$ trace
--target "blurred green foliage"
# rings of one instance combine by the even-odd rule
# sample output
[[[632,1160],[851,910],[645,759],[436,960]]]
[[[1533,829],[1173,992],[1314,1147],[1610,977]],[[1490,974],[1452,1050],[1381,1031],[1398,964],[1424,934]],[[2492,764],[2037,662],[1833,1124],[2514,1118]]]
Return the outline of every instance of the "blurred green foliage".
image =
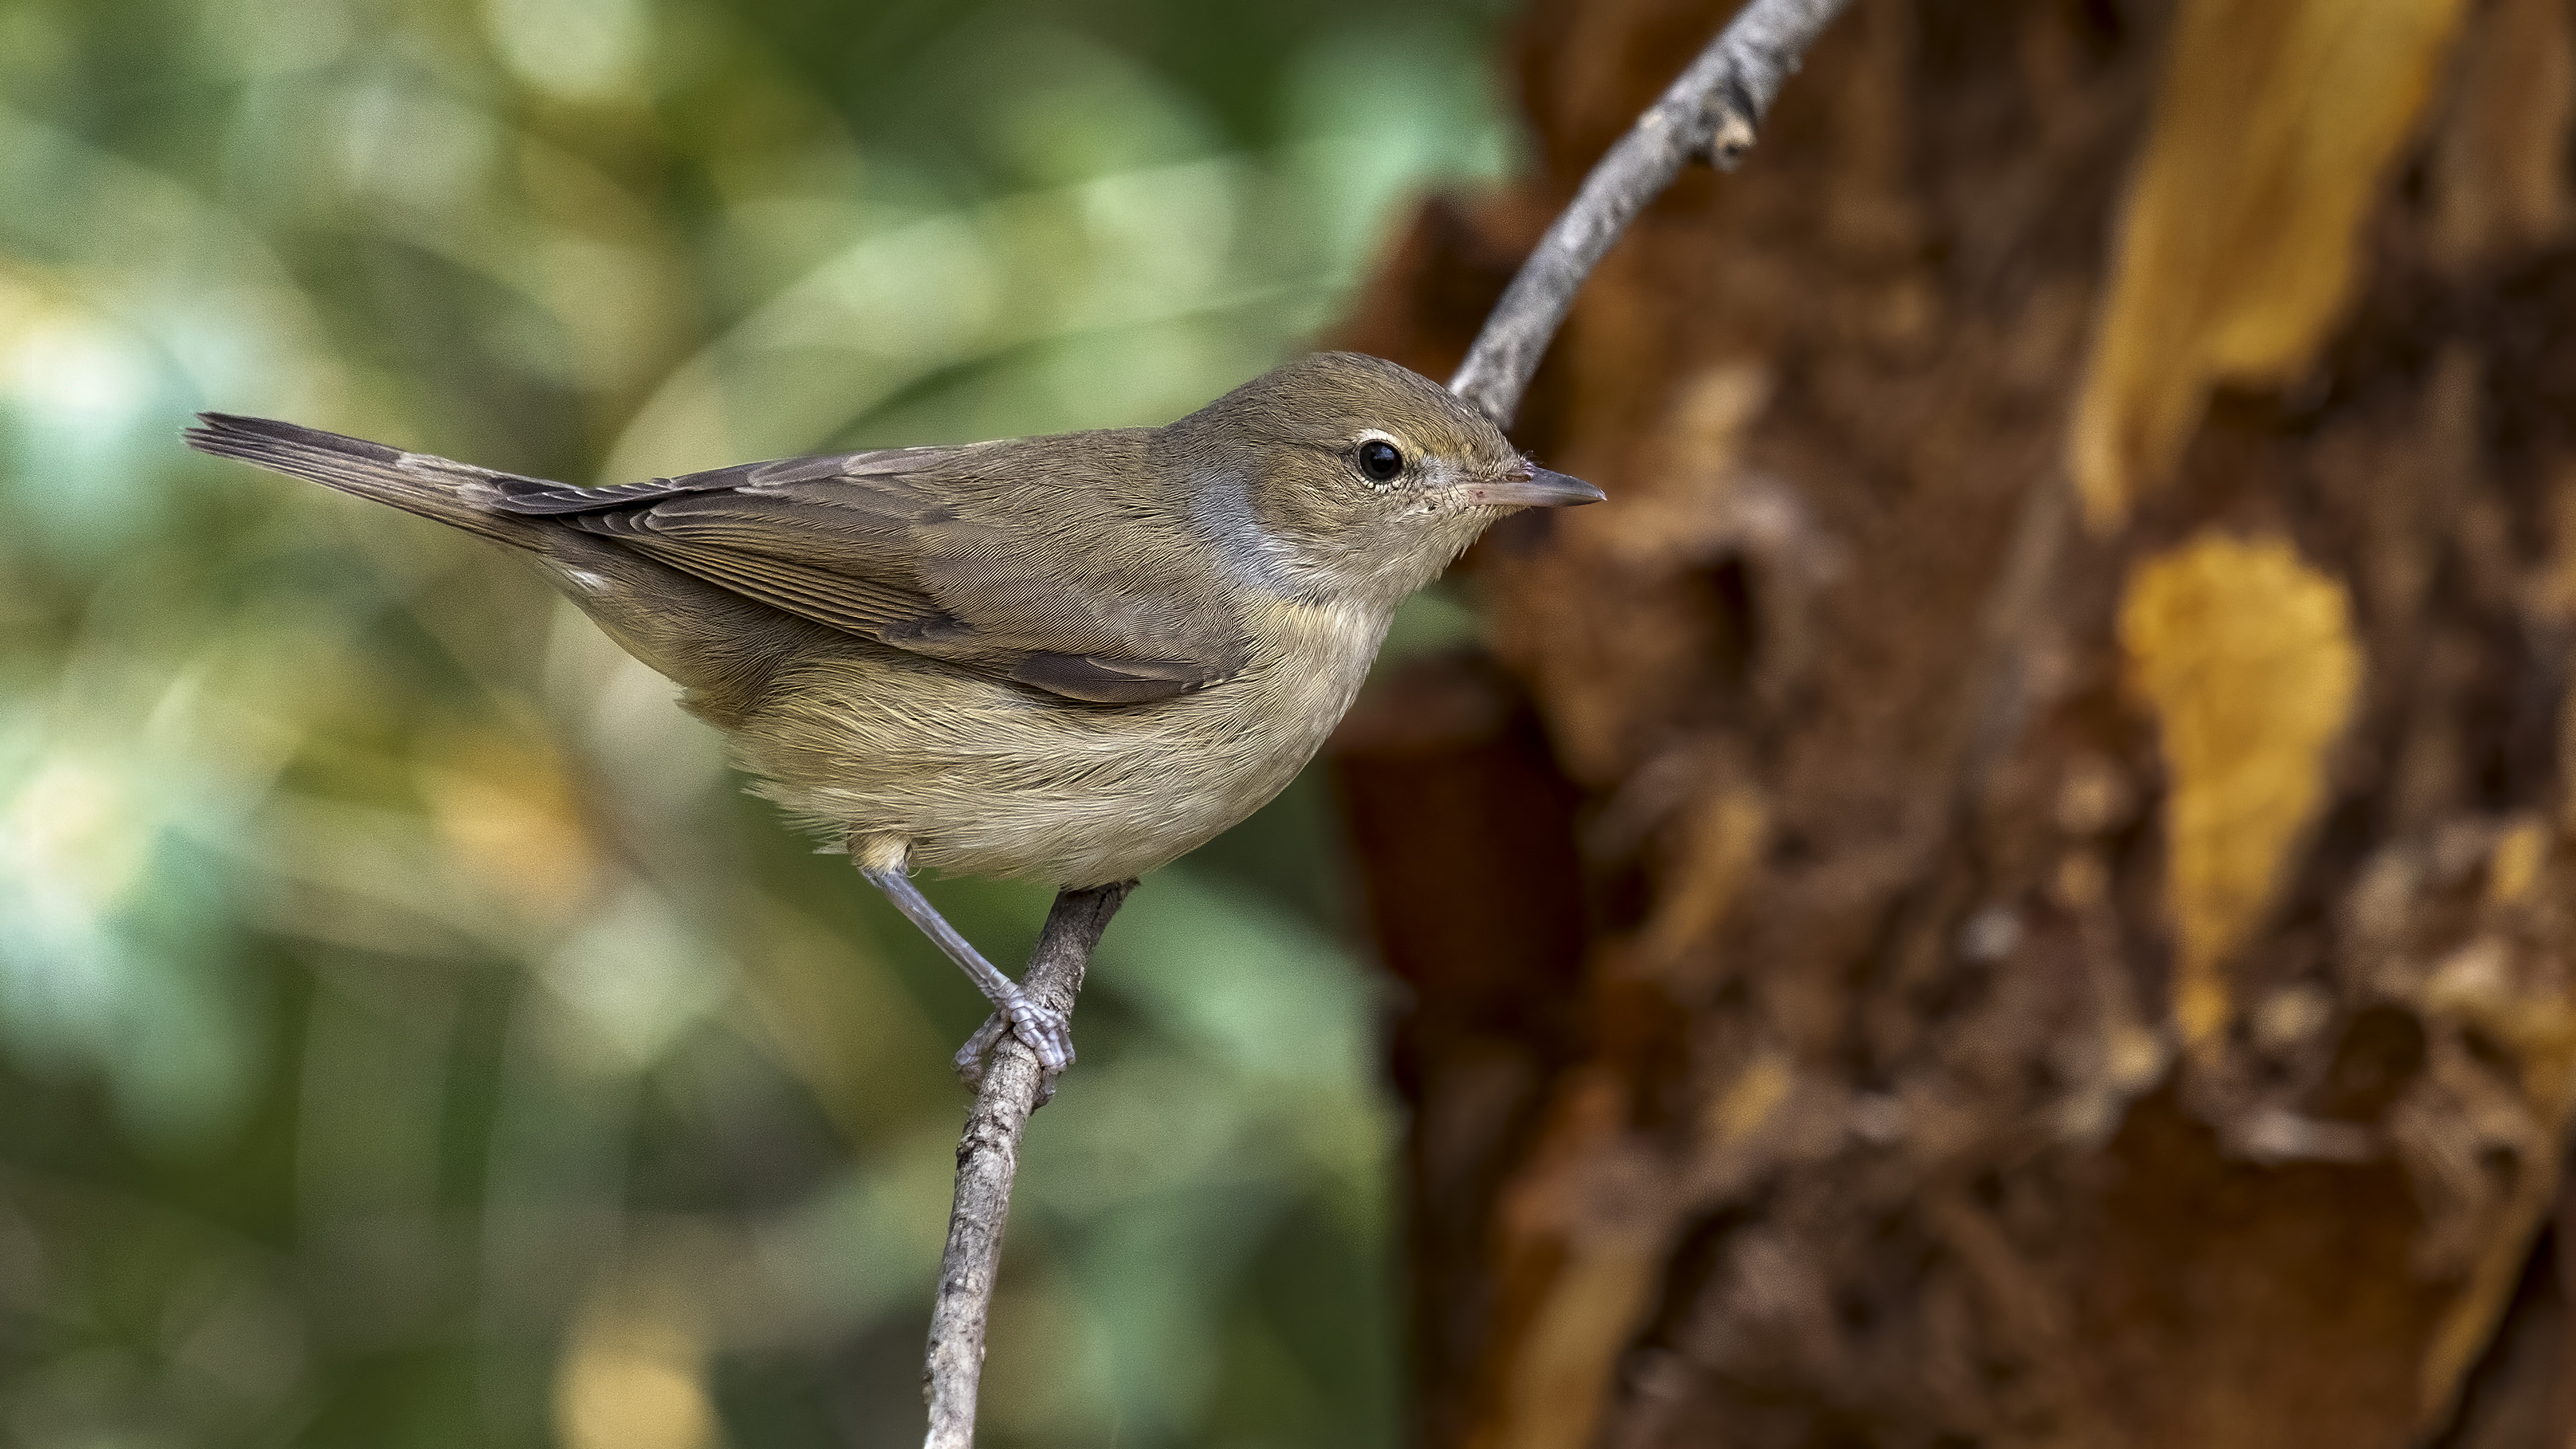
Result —
[[[0,6],[0,1445],[521,1446],[627,1449],[899,1444],[919,1433],[918,1358],[963,1100],[944,1064],[983,1004],[890,910],[740,794],[714,737],[530,574],[461,536],[314,488],[183,454],[175,432],[195,407],[268,413],[559,479],[606,481],[770,455],[1167,420],[1268,365],[1332,319],[1408,192],[1501,173],[1510,147],[1492,94],[1493,0],[120,0]],[[1030,1137],[986,1380],[991,1444],[1383,1445],[1400,1418],[1389,1240],[1391,1109],[1376,1072],[1374,987],[1346,949],[1328,822],[1305,785],[1238,832],[1146,884],[1111,932],[1078,1023],[1084,1061]],[[1000,959],[1034,938],[1045,892],[957,881],[933,892]]]

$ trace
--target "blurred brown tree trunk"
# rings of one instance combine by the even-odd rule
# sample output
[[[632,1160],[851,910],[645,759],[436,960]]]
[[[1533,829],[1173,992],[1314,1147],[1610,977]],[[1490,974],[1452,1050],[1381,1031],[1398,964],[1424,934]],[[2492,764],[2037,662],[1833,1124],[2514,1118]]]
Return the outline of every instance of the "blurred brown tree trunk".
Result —
[[[2576,620],[2576,250],[2567,143],[2576,43],[2568,0],[1861,0],[1792,83],[1744,171],[1690,176],[1643,218],[1588,288],[1525,410],[1519,437],[1547,463],[1604,484],[1612,502],[1499,529],[1472,563],[1492,621],[1492,656],[1416,663],[1362,704],[1336,748],[1381,948],[1416,994],[1395,1049],[1408,1096],[1421,1443],[1486,1449],[1688,1445],[2566,1446],[2576,1434],[2576,1347],[2553,1243],[2576,1078],[2576,871],[2566,699]],[[1588,165],[1725,18],[1724,0],[1540,0],[1517,49],[1537,176],[1491,205],[1427,207],[1347,339],[1444,375],[1515,262]]]

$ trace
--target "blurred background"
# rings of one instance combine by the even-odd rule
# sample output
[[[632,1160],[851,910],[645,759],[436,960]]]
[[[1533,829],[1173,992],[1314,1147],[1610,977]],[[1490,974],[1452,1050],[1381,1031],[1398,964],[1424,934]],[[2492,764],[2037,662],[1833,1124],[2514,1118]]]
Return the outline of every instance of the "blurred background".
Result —
[[[380,0],[37,0],[0,6],[0,1445],[521,1445],[648,1449],[903,1443],[919,1432],[918,1362],[964,1099],[946,1063],[984,1004],[890,909],[741,793],[714,736],[531,574],[459,535],[318,489],[185,453],[176,432],[198,407],[276,415],[546,477],[607,482],[766,456],[1167,421],[1305,345],[1336,317],[1409,198],[1505,177],[1515,162],[1492,63],[1503,0]],[[1231,836],[1148,882],[1107,938],[1079,1022],[1084,1064],[1030,1136],[986,1377],[987,1441],[999,1445],[1383,1445],[1401,1420],[1390,1166],[1396,1128],[1376,1041],[1388,996],[1356,953],[1328,801],[1305,782]],[[1022,957],[1046,908],[1043,889],[951,883],[932,894],[998,960]],[[1473,626],[1438,596],[1408,612],[1395,651]]]

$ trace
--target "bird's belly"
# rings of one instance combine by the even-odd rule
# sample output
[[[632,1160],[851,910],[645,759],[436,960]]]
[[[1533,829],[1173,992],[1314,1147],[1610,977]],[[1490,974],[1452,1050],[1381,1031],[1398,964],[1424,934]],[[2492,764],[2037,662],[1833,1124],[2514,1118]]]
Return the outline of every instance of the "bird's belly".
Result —
[[[1382,635],[1382,623],[1326,618],[1307,637],[1293,636],[1233,680],[1169,700],[1114,708],[1076,704],[909,656],[876,653],[814,666],[782,697],[798,701],[794,709],[761,710],[736,736],[743,765],[766,780],[763,791],[808,824],[840,836],[900,844],[909,863],[944,872],[1000,877],[1031,876],[1070,887],[1132,878],[1203,844],[1275,797],[1295,776],[1346,711]]]
[[[1192,850],[1245,818],[1278,794],[1312,755],[1316,741],[1274,736],[1254,747],[1210,748],[1204,741],[1185,738],[1135,743],[1092,760],[1084,779],[1065,788],[1017,782],[964,799],[947,790],[921,803],[899,827],[915,863],[944,872],[994,876],[1035,876],[1060,885],[1091,885],[1132,878]]]

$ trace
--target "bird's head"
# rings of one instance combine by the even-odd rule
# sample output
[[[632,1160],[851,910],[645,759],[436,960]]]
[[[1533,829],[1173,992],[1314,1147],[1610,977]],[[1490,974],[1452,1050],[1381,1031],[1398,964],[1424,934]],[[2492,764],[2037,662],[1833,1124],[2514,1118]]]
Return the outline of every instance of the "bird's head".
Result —
[[[1320,352],[1276,368],[1165,428],[1162,442],[1194,519],[1244,568],[1269,570],[1307,590],[1367,595],[1390,604],[1429,581],[1494,521],[1522,507],[1584,504],[1604,497],[1589,483],[1537,467],[1515,450],[1494,422],[1430,379],[1377,357]]]

